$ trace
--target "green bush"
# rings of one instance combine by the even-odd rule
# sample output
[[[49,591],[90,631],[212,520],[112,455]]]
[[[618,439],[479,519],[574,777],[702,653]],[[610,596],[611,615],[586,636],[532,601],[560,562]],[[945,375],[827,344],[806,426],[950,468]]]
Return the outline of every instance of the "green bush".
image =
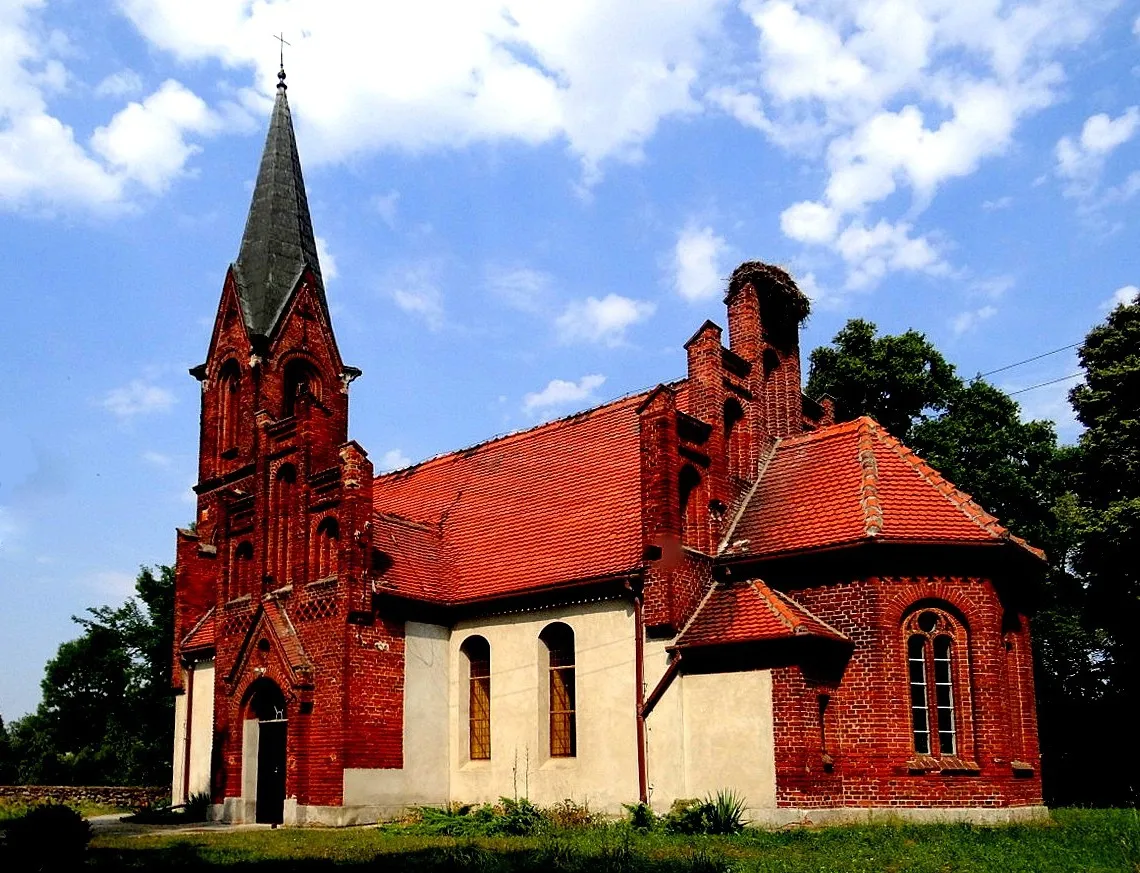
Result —
[[[628,822],[633,829],[643,833],[653,830],[658,825],[658,818],[650,806],[642,801],[636,804],[623,804],[629,815]]]
[[[42,871],[71,871],[82,864],[91,836],[90,826],[80,814],[68,806],[54,802],[48,802],[33,807],[22,817],[11,822],[7,830],[7,854],[16,870]]]
[[[710,834],[732,834],[741,832],[746,824],[743,815],[746,804],[745,799],[731,790],[720,790],[715,797],[709,795],[704,800],[692,799],[678,799],[665,818],[665,830],[671,834],[689,835]]]
[[[601,816],[591,811],[586,803],[579,804],[568,798],[547,808],[543,814],[548,823],[557,828],[582,828],[594,826],[599,823]]]
[[[542,811],[527,798],[513,799],[503,797],[499,799],[504,812],[496,823],[496,829],[499,833],[516,836],[528,836],[540,832],[543,828],[545,821]]]

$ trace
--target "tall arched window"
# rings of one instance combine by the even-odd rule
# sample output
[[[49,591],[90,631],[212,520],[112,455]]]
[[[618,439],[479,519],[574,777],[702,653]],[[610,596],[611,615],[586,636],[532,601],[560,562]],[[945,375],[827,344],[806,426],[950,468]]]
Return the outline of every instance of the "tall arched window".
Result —
[[[558,622],[547,626],[540,635],[540,640],[545,644],[549,681],[549,748],[551,757],[574,757],[576,753],[576,697],[574,632],[568,625]]]
[[[296,513],[297,499],[297,470],[292,464],[284,464],[278,470],[273,483],[270,525],[272,534],[271,547],[273,574],[278,583],[288,582],[292,576],[291,536]]]
[[[217,450],[220,455],[226,455],[236,449],[238,445],[240,410],[241,374],[239,366],[235,360],[229,359],[220,368],[218,378],[218,389]]]
[[[231,599],[247,594],[252,593],[253,567],[253,547],[249,541],[242,541],[234,546],[230,571],[230,589],[227,596]]]
[[[472,636],[464,641],[461,650],[466,659],[468,678],[468,751],[470,760],[490,760],[491,754],[490,645],[483,636]]]
[[[748,449],[745,430],[747,425],[744,421],[744,410],[740,402],[735,398],[730,397],[724,403],[723,414],[724,441],[728,464],[729,474],[743,478],[749,474],[747,453]]]
[[[916,754],[932,756],[954,756],[958,755],[957,660],[962,654],[955,650],[965,645],[965,634],[959,623],[943,610],[924,607],[912,613],[904,623],[904,634],[906,641],[913,741]]]
[[[282,417],[289,417],[295,414],[297,398],[308,395],[320,400],[320,381],[317,373],[313,366],[307,361],[302,359],[293,359],[286,364],[284,372],[283,385]]]
[[[332,516],[326,516],[317,526],[313,542],[312,571],[317,579],[325,578],[337,574],[337,551],[339,543],[339,527],[337,519]]]

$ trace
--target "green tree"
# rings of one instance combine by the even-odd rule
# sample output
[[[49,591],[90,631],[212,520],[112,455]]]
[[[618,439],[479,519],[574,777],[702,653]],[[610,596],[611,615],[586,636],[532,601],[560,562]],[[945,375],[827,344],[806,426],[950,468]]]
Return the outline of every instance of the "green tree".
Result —
[[[806,391],[812,397],[831,396],[835,402],[837,420],[844,421],[863,415],[870,415],[897,437],[908,443],[913,425],[925,413],[943,411],[960,382],[953,368],[922,334],[912,330],[899,335],[878,336],[876,324],[860,319],[851,319],[833,338],[832,345],[817,348],[810,354],[810,373]]]
[[[169,689],[173,611],[173,569],[161,566],[158,571],[142,567],[136,581],[136,595],[119,607],[88,608],[86,616],[73,618],[83,629],[82,636],[62,644],[46,666],[41,701],[36,711],[12,724],[11,743],[20,781],[31,783],[96,784],[156,784],[165,780],[170,762],[169,735],[172,705]]]
[[[15,781],[16,773],[15,764],[12,755],[9,733],[1,715],[0,718],[0,784],[10,784]]]

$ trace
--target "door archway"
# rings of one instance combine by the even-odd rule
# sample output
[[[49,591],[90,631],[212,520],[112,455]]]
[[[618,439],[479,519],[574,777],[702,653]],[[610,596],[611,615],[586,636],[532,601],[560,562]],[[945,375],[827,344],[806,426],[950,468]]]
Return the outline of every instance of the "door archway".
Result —
[[[287,723],[285,698],[278,686],[269,679],[259,679],[252,688],[249,703],[250,718],[257,721],[256,766],[255,820],[260,823],[278,824],[282,822],[285,793]]]

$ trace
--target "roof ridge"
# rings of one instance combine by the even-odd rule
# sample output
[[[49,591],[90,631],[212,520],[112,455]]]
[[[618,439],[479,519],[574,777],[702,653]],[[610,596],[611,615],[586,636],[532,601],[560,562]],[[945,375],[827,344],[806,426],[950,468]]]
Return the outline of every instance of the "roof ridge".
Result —
[[[870,538],[877,537],[882,531],[884,523],[883,507],[878,490],[878,467],[871,435],[871,426],[874,420],[862,415],[858,420],[858,440],[857,444],[858,458],[861,467],[860,504],[864,519],[864,534]]]
[[[847,635],[833,625],[821,618],[816,614],[801,603],[783,592],[769,588],[770,591],[779,599],[785,603],[793,605],[797,609],[801,611],[813,620],[843,639],[850,639]]]
[[[759,578],[750,580],[749,584],[761,599],[776,616],[793,634],[797,634],[802,623],[786,605],[770,596],[773,591]]]
[[[440,453],[404,467],[384,472],[374,476],[374,481],[412,472],[437,462],[456,456],[474,452],[493,444],[536,433],[545,429],[569,423],[594,413],[631,402],[647,395],[654,389],[643,389],[617,397],[604,403],[555,419],[537,424],[531,427],[495,435],[477,443],[446,452]]]
[[[1009,539],[1011,535],[995,516],[989,513],[968,494],[949,481],[911,449],[872,420],[872,430],[880,441],[892,449],[902,459],[925,481],[933,487],[952,505],[959,509],[967,518],[996,539]]]
[[[701,601],[685,623],[675,636],[675,641],[679,642],[683,636],[691,627],[703,610],[712,596],[721,586],[719,582],[714,579],[710,585]]]
[[[725,552],[738,525],[751,502],[783,439],[778,436],[765,450],[759,461],[756,478],[749,490],[742,500],[732,521],[717,549],[718,556]]]
[[[816,428],[793,436],[785,437],[783,441],[785,445],[798,445],[802,443],[811,442],[843,434],[857,428],[864,417],[871,421],[867,415]]]
[[[181,645],[185,645],[202,626],[214,613],[216,608],[215,606],[211,606],[191,629],[189,632],[184,635],[181,641]]]

